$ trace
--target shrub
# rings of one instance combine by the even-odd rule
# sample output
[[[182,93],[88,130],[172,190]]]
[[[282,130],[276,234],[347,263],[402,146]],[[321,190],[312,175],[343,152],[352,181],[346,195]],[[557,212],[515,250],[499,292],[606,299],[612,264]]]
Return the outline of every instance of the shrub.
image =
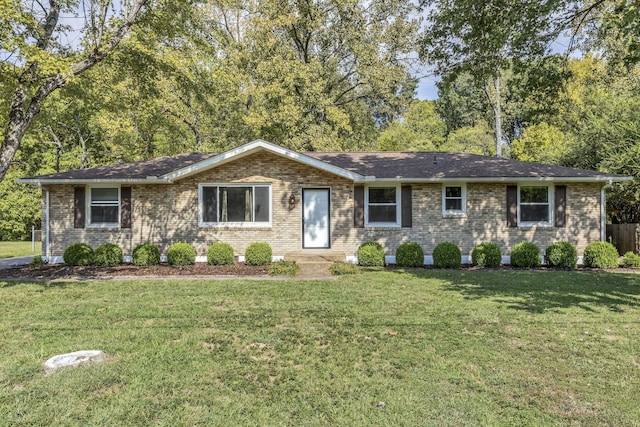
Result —
[[[332,275],[347,275],[358,274],[361,272],[356,265],[352,263],[348,262],[334,262],[329,269],[329,270]]]
[[[584,263],[587,267],[598,268],[617,268],[619,255],[616,248],[610,242],[598,241],[590,243],[585,249],[584,254]]]
[[[228,265],[234,263],[234,251],[231,245],[221,242],[216,242],[209,246],[207,253],[207,260],[210,265]]]
[[[97,247],[94,252],[94,263],[99,266],[113,266],[118,265],[122,262],[122,258],[123,254],[122,249],[118,245],[110,243],[106,243]]]
[[[140,266],[156,265],[160,263],[160,252],[158,248],[151,243],[143,243],[145,244],[140,244],[134,248],[132,255],[132,264]]]
[[[521,242],[514,246],[511,252],[511,265],[515,267],[524,268],[540,267],[540,250],[537,245],[530,242]]]
[[[385,266],[385,261],[384,248],[379,243],[375,242],[366,242],[359,247],[357,252],[358,258],[358,264],[362,266]]]
[[[436,246],[433,252],[433,258],[434,266],[438,268],[459,268],[461,264],[461,252],[459,248],[455,243],[449,242],[443,242]]]
[[[485,242],[476,246],[472,251],[471,258],[472,256],[472,265],[484,268],[492,268],[499,267],[502,262],[502,257],[501,250],[498,244],[491,242]]]
[[[577,252],[575,246],[569,242],[556,242],[545,249],[545,258],[549,267],[553,267],[571,269],[575,268],[577,264]]]
[[[300,266],[294,261],[287,261],[281,260],[270,264],[268,274],[271,276],[293,276],[297,275],[300,271]]]
[[[270,263],[272,259],[272,250],[269,244],[265,242],[254,242],[247,247],[245,251],[245,264],[247,265],[260,266],[265,265]]]
[[[35,256],[29,264],[30,267],[34,268],[38,268],[38,269],[44,266],[45,263],[42,257],[43,256]]]
[[[191,265],[195,263],[196,253],[195,249],[189,244],[185,242],[179,242],[171,245],[168,250],[167,255],[167,261],[170,265],[177,266]]]
[[[626,268],[640,268],[640,256],[630,251],[624,254],[622,265]]]
[[[93,258],[94,252],[92,248],[86,244],[82,243],[75,243],[67,247],[63,255],[63,259],[66,264],[73,266],[80,266],[89,265],[93,263]]]
[[[419,244],[415,242],[406,242],[401,244],[398,248],[396,252],[396,265],[400,267],[422,267],[424,264],[424,254],[423,250]]]

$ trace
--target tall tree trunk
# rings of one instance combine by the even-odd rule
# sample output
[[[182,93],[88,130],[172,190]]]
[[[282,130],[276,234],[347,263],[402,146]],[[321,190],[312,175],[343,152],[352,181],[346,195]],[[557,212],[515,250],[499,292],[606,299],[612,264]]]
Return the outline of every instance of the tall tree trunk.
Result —
[[[496,148],[496,157],[502,157],[502,119],[501,96],[501,87],[500,74],[498,73],[495,79],[496,98],[494,111],[495,117],[495,126]]]
[[[500,71],[498,70],[495,77],[490,81],[487,82],[485,88],[485,94],[491,106],[494,113],[494,117],[496,149],[496,157],[502,157],[502,144],[503,140],[502,127],[502,118],[501,95],[501,80]]]

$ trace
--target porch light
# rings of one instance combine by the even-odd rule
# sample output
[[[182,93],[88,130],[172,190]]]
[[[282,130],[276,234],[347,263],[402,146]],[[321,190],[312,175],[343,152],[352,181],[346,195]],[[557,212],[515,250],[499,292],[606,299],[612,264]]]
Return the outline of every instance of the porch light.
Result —
[[[292,192],[289,198],[289,209],[294,209],[298,200],[297,195],[298,197],[298,193],[294,191],[295,192]]]

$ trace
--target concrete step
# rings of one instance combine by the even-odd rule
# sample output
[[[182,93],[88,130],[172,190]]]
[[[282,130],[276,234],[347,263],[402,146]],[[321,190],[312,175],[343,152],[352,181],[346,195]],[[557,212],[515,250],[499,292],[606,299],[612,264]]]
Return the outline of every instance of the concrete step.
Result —
[[[331,264],[335,262],[345,262],[346,256],[344,252],[328,250],[305,250],[303,251],[295,251],[289,252],[284,255],[284,260],[289,261],[295,261],[299,264],[306,263],[327,263]]]
[[[304,279],[313,278],[324,279],[335,278],[331,274],[329,269],[334,262],[314,262],[304,261],[300,262],[296,261],[296,262],[300,267],[300,272],[296,277]]]

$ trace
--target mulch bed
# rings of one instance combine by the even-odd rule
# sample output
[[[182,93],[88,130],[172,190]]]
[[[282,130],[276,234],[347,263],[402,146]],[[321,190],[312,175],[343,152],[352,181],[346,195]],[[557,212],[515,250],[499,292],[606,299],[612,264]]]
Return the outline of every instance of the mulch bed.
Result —
[[[130,264],[124,264],[112,267],[84,266],[67,266],[63,264],[45,265],[38,267],[29,266],[0,270],[0,279],[48,280],[61,279],[85,279],[100,278],[105,279],[123,277],[182,277],[223,276],[253,277],[268,276],[269,266],[249,266],[242,263],[236,263],[232,265],[214,266],[205,263],[176,267],[163,262],[162,264],[152,266],[137,266]],[[611,270],[604,270],[579,267],[575,271],[608,272],[640,273],[639,269],[626,269],[622,268]],[[463,264],[462,269],[481,271],[514,271],[521,270],[505,265],[492,269],[482,269]],[[557,271],[543,266],[529,270]],[[388,265],[380,270],[395,270],[395,265]],[[427,266],[423,269],[434,269],[434,266]]]
[[[46,265],[39,267],[29,267],[29,266],[0,270],[0,278],[15,279],[47,279],[96,278],[110,278],[140,276],[154,276],[158,277],[171,276],[254,276],[263,276],[268,274],[268,266],[249,266],[242,263],[237,263],[232,265],[214,266],[204,263],[177,267],[164,263],[159,265],[147,266],[137,266],[130,264],[125,264],[112,267],[84,266],[67,266],[62,264]]]

